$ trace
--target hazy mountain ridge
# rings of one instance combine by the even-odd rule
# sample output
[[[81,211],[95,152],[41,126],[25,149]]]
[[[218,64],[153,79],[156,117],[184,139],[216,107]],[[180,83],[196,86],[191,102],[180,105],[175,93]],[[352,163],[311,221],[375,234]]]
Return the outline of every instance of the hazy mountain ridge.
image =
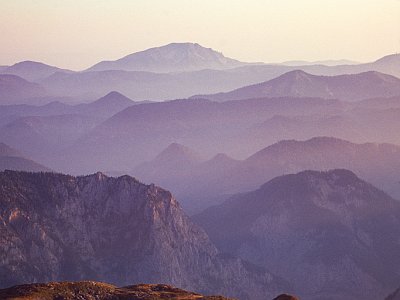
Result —
[[[114,114],[130,106],[139,104],[117,92],[112,92],[93,102],[75,105],[70,105],[58,102],[53,102],[42,106],[24,105],[20,105],[0,106],[0,140],[19,149],[25,149],[26,153],[32,157],[41,161],[53,156],[64,148],[69,146],[97,125]]]
[[[255,189],[265,182],[277,176],[285,174],[299,172],[306,169],[323,170],[338,168],[346,168],[350,169],[363,178],[396,197],[400,195],[400,188],[398,183],[400,176],[400,147],[395,145],[370,143],[358,144],[331,137],[317,137],[305,141],[291,140],[282,141],[269,146],[257,152],[245,160],[235,160],[224,155],[220,155],[208,161],[201,163],[189,165],[180,165],[177,170],[170,167],[165,168],[155,162],[140,167],[131,171],[147,182],[154,182],[171,190],[181,201],[184,207],[191,213],[195,212],[217,203],[227,195],[234,193],[243,192]],[[180,160],[178,154],[174,160]]]
[[[221,152],[234,156],[238,153],[227,152],[237,150],[241,155],[245,156],[259,149],[258,145],[254,148],[254,140],[241,147],[234,147],[244,139],[238,134],[244,132],[252,125],[265,120],[269,115],[277,113],[296,114],[304,113],[335,112],[342,109],[342,104],[338,101],[309,98],[297,99],[279,98],[274,99],[260,99],[219,103],[206,100],[179,100],[166,102],[137,105],[128,108],[118,113],[92,130],[89,134],[83,137],[74,145],[74,149],[78,149],[84,156],[78,157],[74,156],[74,160],[78,159],[81,170],[93,168],[103,170],[117,169],[129,171],[136,165],[152,159],[173,141],[194,148],[205,157]],[[112,160],[99,160],[106,152]],[[69,168],[68,172],[77,172]],[[70,150],[64,155],[71,155]]]
[[[387,97],[400,95],[400,79],[392,76],[373,71],[357,74],[329,76],[320,76],[309,74],[303,71],[295,70],[284,74],[274,79],[261,83],[237,89],[230,92],[211,95],[204,95],[192,96],[195,98],[204,98],[216,101],[222,101],[239,100],[266,97],[315,97],[329,99],[338,99],[348,101],[356,101],[369,98],[378,97]]]
[[[144,71],[127,71],[125,63],[117,67],[103,69],[91,68],[83,72],[70,73],[66,72],[58,72],[40,81],[43,86],[54,95],[63,95],[68,94],[75,97],[97,98],[111,90],[118,90],[129,97],[139,100],[165,100],[185,98],[195,95],[227,92],[245,86],[270,80],[291,71],[300,70],[316,75],[331,75],[354,74],[372,71],[376,71],[400,77],[398,70],[395,66],[400,63],[399,55],[387,56],[375,62],[365,64],[330,66],[318,65],[288,66],[280,64],[264,64],[260,63],[250,64],[234,62],[230,69],[226,69],[219,64],[205,67],[201,70],[188,70],[184,72],[163,74],[150,71],[148,65],[161,66],[169,65],[173,70],[179,62],[174,61],[174,57],[169,57],[168,54],[160,54],[158,50],[165,47],[143,50],[140,55],[146,57],[145,61],[149,60],[145,65],[139,69]],[[217,52],[198,46],[211,55],[210,61],[215,61],[214,55],[219,57]],[[198,48],[191,43],[182,45],[183,49]],[[185,53],[185,51],[179,51],[179,44],[172,44],[172,48],[177,45],[178,50],[170,50]],[[153,56],[146,51],[155,52]],[[138,60],[137,54],[131,54]],[[161,62],[156,60],[162,56]],[[110,64],[114,62],[104,62]]]
[[[20,283],[57,280],[79,280],[86,279],[106,281],[120,285],[132,284],[140,282],[165,282],[198,291],[236,296],[242,299],[263,299],[267,294],[270,298],[285,284],[271,274],[233,257],[220,255],[203,230],[196,226],[184,215],[177,202],[169,192],[153,185],[147,186],[128,176],[112,178],[99,173],[88,176],[78,177],[47,173],[30,173],[6,171],[0,174],[1,223],[0,227],[2,240],[0,244],[0,283],[4,287]]]
[[[359,179],[352,173],[346,170],[335,170],[327,172],[306,171],[293,175],[288,175],[275,178],[253,192],[236,195],[220,205],[208,209],[193,218],[209,233],[211,238],[221,249],[249,260],[256,264],[270,268],[278,274],[286,274],[295,286],[294,292],[304,299],[378,299],[393,290],[399,279],[398,267],[400,263],[398,236],[400,204],[378,189]]]
[[[318,64],[298,66],[289,66],[282,64],[246,63],[225,57],[220,53],[193,43],[173,43],[168,45],[149,49],[135,53],[116,61],[101,62],[83,72],[74,72],[35,62],[22,62],[7,68],[22,68],[23,72],[13,72],[25,78],[33,79],[43,85],[51,95],[68,95],[79,98],[95,99],[113,90],[118,90],[129,97],[139,100],[165,100],[190,97],[194,95],[226,92],[245,86],[255,84],[269,80],[298,69],[311,74],[328,76],[347,74],[354,74],[375,71],[399,77],[400,55],[396,54],[386,56],[370,63],[327,66]],[[164,72],[179,72],[174,74]]]
[[[144,103],[140,102],[134,101],[118,92],[114,91],[113,90],[100,98],[88,103],[70,104],[58,101],[52,101],[46,104],[39,105],[29,104],[0,105],[0,114],[4,120],[13,118],[14,120],[19,117],[36,116],[67,115],[65,114],[77,114],[86,115],[90,117],[99,117],[103,120],[110,117],[116,113],[132,105]],[[9,122],[5,121],[4,125]]]

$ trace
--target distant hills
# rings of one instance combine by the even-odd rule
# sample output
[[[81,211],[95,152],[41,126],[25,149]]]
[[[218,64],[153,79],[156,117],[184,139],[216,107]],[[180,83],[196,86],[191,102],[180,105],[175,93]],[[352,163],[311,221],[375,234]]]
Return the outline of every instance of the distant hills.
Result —
[[[114,91],[92,102],[75,105],[71,105],[55,102],[40,106],[28,105],[18,105],[0,106],[0,140],[10,145],[19,149],[23,149],[30,156],[41,161],[50,157],[56,152],[70,145],[87,133],[96,126],[114,114],[130,106],[139,104],[119,93]]]
[[[74,155],[70,160],[78,165],[81,173],[84,169],[90,170],[94,167],[101,170],[124,170],[129,167],[125,172],[130,170],[136,165],[152,159],[170,144],[174,142],[194,148],[203,156],[214,155],[219,152],[234,155],[227,150],[245,152],[244,157],[254,152],[261,147],[254,147],[253,142],[247,144],[243,147],[235,147],[236,143],[243,139],[239,133],[245,134],[247,129],[258,122],[262,122],[267,117],[277,113],[313,113],[335,110],[341,107],[340,102],[313,98],[291,99],[264,99],[226,102],[218,103],[207,100],[190,100],[186,99],[166,102],[135,105],[127,108],[97,126],[86,135],[81,137],[63,156],[70,157]],[[68,172],[76,172],[75,166],[69,164]],[[109,159],[98,159],[107,153]],[[80,157],[75,156],[79,153]]]
[[[10,147],[5,144],[0,142],[0,171],[9,170],[25,171],[36,172],[50,172],[50,169],[25,157],[20,153],[16,150]]]
[[[300,70],[291,71],[274,79],[261,83],[237,89],[230,92],[211,95],[200,95],[192,97],[194,98],[204,98],[216,101],[223,101],[238,100],[267,97],[315,97],[329,99],[339,99],[347,101],[356,101],[369,98],[380,97],[388,97],[400,95],[400,79],[392,76],[373,71],[358,74],[329,76],[320,76],[309,74]]]
[[[265,267],[293,283],[295,293],[302,299],[341,299],[345,300],[362,299],[370,300],[381,299],[399,285],[400,276],[398,269],[400,262],[400,247],[397,241],[400,231],[400,203],[361,179],[351,172],[346,170],[335,170],[326,172],[306,171],[292,175],[287,175],[275,178],[254,191],[233,196],[222,204],[208,209],[193,218],[202,226],[221,250],[246,259],[259,266]]]
[[[30,157],[43,163],[53,169],[74,174],[84,174],[101,170],[105,172],[111,171],[126,172],[134,170],[138,165],[151,160],[170,144],[175,142],[196,150],[203,158],[208,159],[219,153],[225,153],[230,157],[237,159],[244,159],[264,147],[275,143],[280,140],[307,140],[316,136],[330,136],[359,143],[371,142],[396,144],[400,139],[398,114],[400,109],[400,97],[378,98],[353,103],[330,99],[285,97],[249,99],[223,102],[195,99],[186,99],[156,103],[142,103],[130,100],[120,93],[113,92],[90,103],[71,105],[55,102],[43,106],[21,105],[0,106],[0,140],[17,149],[25,149]]]
[[[113,70],[136,71],[142,71],[159,73],[182,72],[196,71],[206,69],[227,69],[236,67],[247,64],[242,62],[225,57],[222,53],[217,52],[210,48],[206,48],[196,43],[172,43],[164,46],[152,48],[131,54],[115,61],[103,61],[93,66],[85,71],[100,71]]]
[[[371,142],[396,144],[400,139],[400,133],[395,129],[400,127],[400,121],[397,115],[400,108],[395,97],[389,101],[382,100],[382,106],[371,108],[368,103],[349,103],[337,100],[314,98],[264,98],[222,102],[214,102],[209,100],[187,99],[157,103],[133,105],[117,113],[107,120],[96,126],[62,154],[74,163],[67,166],[66,172],[92,172],[99,169],[105,171],[116,170],[127,172],[143,162],[151,160],[170,144],[176,142],[194,149],[207,159],[218,153],[225,153],[234,158],[244,159],[264,147],[283,139],[301,139],[306,140],[316,136],[331,136],[360,143]],[[104,160],[104,155],[110,158]]]

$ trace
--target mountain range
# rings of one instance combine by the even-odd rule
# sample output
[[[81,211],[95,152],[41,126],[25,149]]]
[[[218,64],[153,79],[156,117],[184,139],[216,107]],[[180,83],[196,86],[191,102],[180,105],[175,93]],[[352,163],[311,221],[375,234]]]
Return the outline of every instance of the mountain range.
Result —
[[[254,191],[233,196],[220,205],[210,208],[192,218],[203,227],[220,249],[248,260],[256,265],[265,267],[282,276],[286,276],[294,286],[294,292],[302,299],[341,299],[345,300],[362,299],[371,300],[380,299],[396,288],[399,282],[400,246],[398,242],[400,217],[400,203],[361,179],[351,172],[346,170],[334,170],[326,172],[306,171],[297,174],[278,177],[273,179]]]
[[[171,190],[181,202],[184,208],[190,213],[198,212],[207,207],[216,204],[231,194],[253,190],[265,182],[277,176],[309,169],[322,171],[337,168],[347,168],[355,172],[356,174],[396,197],[400,197],[400,188],[399,184],[400,174],[400,147],[395,145],[367,143],[363,144],[357,144],[335,138],[325,137],[318,137],[304,141],[288,140],[278,142],[259,151],[244,160],[236,160],[224,154],[219,154],[209,160],[199,160],[178,150],[167,160],[168,164],[155,159],[139,166],[130,172],[146,182],[154,182]],[[185,151],[190,154],[190,149]]]
[[[215,153],[227,153],[231,156],[235,155],[246,156],[260,149],[257,141],[246,142],[242,147],[236,147],[238,142],[243,143],[242,133],[245,134],[248,129],[269,117],[279,113],[294,114],[332,112],[342,109],[342,104],[338,101],[310,98],[297,99],[293,98],[275,98],[237,101],[218,103],[207,100],[187,99],[157,103],[135,105],[127,108],[108,119],[83,136],[69,149],[62,153],[63,157],[70,157],[68,166],[49,164],[55,168],[61,168],[65,172],[81,173],[92,172],[97,170],[108,171],[113,170],[128,171],[139,164],[152,159],[171,143],[176,142],[194,149],[204,157],[215,155]]]
[[[399,96],[387,98],[380,97],[351,103],[332,99],[288,97],[249,99],[219,103],[202,99],[186,99],[156,103],[147,103],[132,101],[118,92],[111,92],[96,102],[74,105],[55,102],[40,106],[26,105],[0,106],[0,140],[17,149],[23,149],[30,158],[41,162],[55,170],[76,174],[86,174],[100,170],[105,172],[114,171],[125,173],[134,169],[140,164],[151,160],[170,144],[176,142],[196,150],[201,157],[209,159],[219,153],[224,153],[233,158],[242,160],[264,147],[285,139],[299,139],[306,140],[316,136],[330,136],[359,143],[370,142],[400,144],[400,134],[398,130],[400,123],[398,116],[400,105]]]
[[[185,98],[195,95],[225,92],[245,86],[252,85],[271,80],[288,72],[300,70],[316,76],[336,76],[344,74],[354,75],[361,73],[365,73],[362,78],[353,79],[359,92],[363,90],[358,86],[363,85],[373,91],[367,84],[390,84],[394,79],[388,76],[367,73],[373,71],[400,77],[400,75],[392,65],[396,63],[400,56],[385,58],[376,63],[342,66],[324,66],[320,65],[302,66],[292,66],[265,64],[249,64],[228,69],[210,68],[201,70],[173,73],[158,73],[146,71],[127,71],[121,67],[122,69],[95,71],[90,70],[85,72],[72,73],[58,72],[38,82],[51,93],[57,95],[65,95],[69,91],[70,95],[76,97],[96,97],[111,90],[118,90],[130,97],[139,100],[161,100]],[[320,78],[314,85],[314,93],[332,96],[320,89],[327,85],[326,78]],[[340,96],[344,95],[348,97],[358,95],[350,92],[352,88],[346,85],[347,91],[333,88],[329,85],[327,86]],[[334,87],[346,84],[345,77],[341,77],[341,82],[333,82]],[[381,87],[373,95],[386,94]],[[365,91],[361,97],[366,97]],[[388,79],[390,83],[385,83]]]
[[[203,99],[186,99],[156,103],[143,104],[130,106],[95,126],[83,135],[72,145],[61,153],[62,157],[69,157],[70,163],[66,166],[53,159],[44,162],[54,169],[75,174],[89,173],[99,170],[106,172],[111,171],[127,172],[143,162],[151,160],[170,144],[176,142],[196,150],[202,157],[210,158],[220,152],[236,159],[244,159],[264,147],[275,143],[283,139],[309,139],[316,136],[331,136],[359,143],[372,142],[399,144],[400,140],[399,125],[399,96],[388,99],[376,98],[374,106],[365,101],[350,103],[338,100],[315,98],[281,98],[264,98],[229,101],[218,103]],[[19,146],[7,142],[18,149]]]
[[[18,149],[23,149],[30,156],[41,161],[43,157],[51,157],[53,153],[61,150],[73,143],[96,126],[114,114],[132,105],[138,104],[141,102],[135,102],[121,94],[114,91],[93,102],[74,105],[70,105],[58,102],[54,102],[44,105],[39,106],[31,105],[18,105],[0,106],[0,140]]]
[[[194,43],[174,43],[149,49],[128,55],[118,60],[101,62],[84,71],[76,72],[30,61],[21,62],[9,67],[0,68],[2,74],[8,73],[17,75],[29,81],[34,81],[46,89],[46,96],[57,97],[69,95],[71,103],[84,100],[93,100],[113,90],[117,90],[131,98],[139,101],[148,100],[166,100],[191,97],[189,96],[220,93],[263,82],[273,79],[290,71],[301,70],[310,74],[328,76],[363,73],[371,71],[375,71],[399,77],[400,55],[396,54],[386,56],[374,62],[361,64],[354,64],[330,65],[313,64],[296,66],[281,64],[244,63],[224,56],[220,53]],[[41,99],[41,104],[52,100]],[[340,95],[340,91],[335,91]]]

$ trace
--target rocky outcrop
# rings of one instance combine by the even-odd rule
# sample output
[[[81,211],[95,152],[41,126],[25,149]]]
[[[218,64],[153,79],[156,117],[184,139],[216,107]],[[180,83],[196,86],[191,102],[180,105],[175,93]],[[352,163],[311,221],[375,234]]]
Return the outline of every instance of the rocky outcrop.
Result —
[[[90,281],[84,281],[82,282],[54,282],[46,284],[32,284],[22,285],[0,290],[0,298],[6,300],[19,299],[32,300],[36,299],[47,300],[59,299],[68,300],[84,299],[89,300],[150,300],[159,299],[182,300],[230,300],[221,296],[205,296],[195,293],[179,289],[168,285],[158,284],[143,284],[119,288],[109,284]]]
[[[260,299],[271,298],[283,289],[280,281],[264,270],[236,258],[220,254],[203,230],[193,224],[182,211],[179,205],[170,192],[153,185],[144,185],[128,175],[117,178],[108,177],[101,173],[79,177],[48,173],[32,173],[5,171],[0,174],[0,286],[5,287],[24,283],[72,280],[95,280],[109,282],[120,286],[144,282],[153,283],[165,283],[200,292],[233,296],[242,299]]]
[[[307,171],[296,174],[278,177],[268,182],[256,191],[236,195],[218,206],[211,208],[192,218],[202,226],[220,249],[248,260],[258,266],[262,266],[287,279],[294,287],[294,293],[304,299],[338,299],[347,300],[360,299],[371,300],[380,299],[396,288],[400,279],[400,203],[386,194],[360,179],[352,172],[345,170],[335,170],[327,172]]]

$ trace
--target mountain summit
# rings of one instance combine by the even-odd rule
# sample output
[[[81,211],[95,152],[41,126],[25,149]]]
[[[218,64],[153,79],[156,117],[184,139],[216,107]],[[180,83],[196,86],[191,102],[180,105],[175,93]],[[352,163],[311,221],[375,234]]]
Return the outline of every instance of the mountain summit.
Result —
[[[123,70],[126,71],[144,71],[160,73],[191,71],[206,69],[228,69],[246,64],[239,61],[225,57],[222,53],[215,51],[210,48],[206,48],[196,43],[172,43],[167,45],[149,49],[131,54],[114,61],[103,61],[91,67],[87,71]]]

